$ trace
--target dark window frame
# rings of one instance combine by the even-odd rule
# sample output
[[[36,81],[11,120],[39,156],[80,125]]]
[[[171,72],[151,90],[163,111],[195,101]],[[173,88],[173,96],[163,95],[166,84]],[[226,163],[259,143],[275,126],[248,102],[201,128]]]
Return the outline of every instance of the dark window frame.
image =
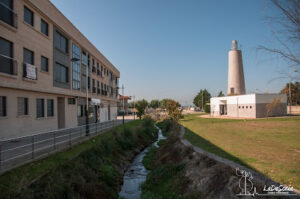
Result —
[[[54,117],[54,100],[52,99],[47,99],[47,117]]]
[[[40,23],[41,29],[41,33],[42,33],[47,36],[49,36],[49,25],[45,20],[41,19],[41,25]],[[44,24],[45,26],[44,28],[43,26]],[[45,28],[45,31],[44,29]]]
[[[7,97],[5,96],[0,96],[1,100],[1,104],[0,104],[2,107],[1,106],[2,112],[0,116],[1,117],[7,117]]]
[[[43,56],[41,56],[41,70],[45,72],[49,72],[49,59],[47,57]],[[43,66],[43,60],[46,60],[46,66]],[[45,67],[47,68],[44,68]]]
[[[54,39],[54,44],[55,48],[64,53],[67,54],[69,53],[69,42],[68,38],[61,33],[57,30],[56,29],[54,36],[55,34]],[[66,46],[63,46],[64,45]]]
[[[56,64],[55,69],[56,67],[55,74],[56,72],[55,77],[55,81],[62,83],[69,83],[69,67],[63,65],[57,62],[56,61],[55,66]],[[63,67],[65,70],[65,77],[63,78],[62,74],[63,74],[61,70]]]
[[[32,51],[26,48],[23,48],[23,62],[29,64],[34,65],[34,51]],[[28,63],[26,59],[25,61],[25,54],[26,50],[29,54],[30,52],[32,56],[31,59],[30,63],[29,61]]]
[[[41,98],[37,98],[36,101],[36,116],[37,118],[41,118],[45,117],[45,100]],[[38,109],[41,108],[41,110]],[[41,104],[38,103],[40,102]],[[40,104],[40,108],[39,106]]]
[[[24,22],[25,22],[30,25],[33,26],[34,26],[34,12],[26,6],[24,6]],[[28,18],[28,16],[26,16],[26,14],[30,14],[31,16],[30,17],[31,19]],[[31,21],[26,21],[29,20]]]
[[[29,115],[29,109],[28,105],[29,107],[28,98],[26,97],[18,97],[17,100],[18,116]],[[22,100],[22,104],[23,106],[21,110],[23,111],[20,111],[19,108],[19,100]]]

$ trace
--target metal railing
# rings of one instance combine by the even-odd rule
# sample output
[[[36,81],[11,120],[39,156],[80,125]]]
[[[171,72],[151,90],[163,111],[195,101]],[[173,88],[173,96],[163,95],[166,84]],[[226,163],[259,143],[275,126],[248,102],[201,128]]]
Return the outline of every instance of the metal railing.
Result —
[[[10,57],[0,54],[0,72],[3,73],[4,73],[12,75],[16,75],[18,74],[18,70],[16,69],[18,69],[17,62],[16,60]]]
[[[63,149],[69,148],[76,143],[83,141],[100,134],[105,131],[123,123],[119,120],[112,120],[108,121],[99,123],[93,123],[86,125],[79,126],[72,128],[61,129],[48,132],[40,133],[32,135],[9,139],[4,139],[0,140],[0,173],[7,171],[33,161],[50,155]],[[86,133],[88,128],[89,130],[88,136]],[[131,120],[125,120],[126,123]]]
[[[6,5],[4,3],[0,2],[0,20],[1,20],[6,23],[16,28],[17,28],[17,13]]]

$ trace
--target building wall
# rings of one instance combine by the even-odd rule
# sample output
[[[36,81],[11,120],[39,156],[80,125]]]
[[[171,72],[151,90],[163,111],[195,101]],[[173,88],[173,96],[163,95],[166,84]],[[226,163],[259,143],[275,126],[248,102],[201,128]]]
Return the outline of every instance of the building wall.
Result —
[[[13,9],[17,14],[17,28],[11,26],[0,20],[0,37],[13,43],[13,57],[17,66],[17,75],[11,75],[0,72],[0,88],[10,92],[1,92],[0,96],[6,96],[8,101],[7,111],[9,116],[0,118],[0,128],[6,130],[0,131],[0,137],[10,135],[14,137],[41,131],[53,130],[58,128],[57,114],[52,118],[39,119],[28,117],[17,118],[18,124],[15,126],[16,120],[12,113],[17,109],[12,104],[16,104],[16,99],[9,101],[17,96],[29,93],[31,97],[29,101],[30,105],[29,111],[34,113],[36,110],[36,101],[32,100],[38,96],[45,97],[49,96],[54,98],[55,114],[57,111],[57,97],[65,97],[65,128],[77,126],[82,118],[77,118],[77,101],[75,105],[68,104],[68,97],[73,97],[77,99],[81,97],[85,98],[86,93],[81,90],[76,90],[72,88],[72,66],[71,62],[72,52],[72,43],[75,43],[80,49],[80,55],[83,50],[87,51],[90,56],[90,60],[95,59],[95,66],[98,62],[100,67],[102,64],[106,70],[113,73],[114,77],[120,78],[120,73],[114,65],[104,56],[97,49],[53,4],[48,0],[13,0]],[[90,80],[94,79],[107,85],[114,88],[114,93],[105,95],[97,92],[93,93],[91,83],[91,91],[88,98],[95,98],[105,100],[111,107],[117,102],[116,87],[118,86],[114,80],[110,82],[108,73],[101,75],[91,71],[92,63],[90,63],[90,71],[91,75]],[[37,68],[37,80],[30,80],[23,77],[23,48],[26,48],[34,52],[34,64]],[[54,64],[57,60],[69,68],[68,78],[69,82],[62,85],[54,81]],[[53,34],[56,28],[69,40],[68,45],[68,55],[63,55],[55,49],[54,45]],[[28,7],[34,14],[34,27],[24,22],[24,6]],[[41,56],[48,57],[48,72],[41,71]],[[41,32],[41,18],[48,23],[48,37]],[[102,121],[108,120],[107,113],[102,113]],[[23,128],[21,124],[25,125]]]
[[[55,95],[42,93],[25,91],[17,90],[12,89],[0,88],[1,97],[5,93],[7,100],[6,99],[7,106],[7,117],[0,117],[0,125],[1,129],[0,138],[4,138],[24,136],[24,135],[31,134],[53,130],[57,129],[57,123],[58,125],[57,116],[57,96]],[[18,116],[17,99],[19,97],[28,97],[28,111],[29,111],[28,115]],[[37,118],[36,113],[36,98],[41,98],[45,100],[44,108],[45,112],[45,117],[41,118]],[[47,117],[47,99],[54,99],[54,117]],[[69,120],[73,120],[70,117]],[[72,115],[69,116],[72,117]]]
[[[233,96],[219,97],[211,98],[210,102],[211,110],[211,116],[220,116],[220,105],[227,104],[227,116],[235,117],[248,118],[258,118],[267,116],[267,111],[266,106],[270,103],[276,98],[280,98],[280,104],[270,112],[270,116],[281,116],[286,115],[286,96],[283,94],[249,94],[245,95],[239,95]]]

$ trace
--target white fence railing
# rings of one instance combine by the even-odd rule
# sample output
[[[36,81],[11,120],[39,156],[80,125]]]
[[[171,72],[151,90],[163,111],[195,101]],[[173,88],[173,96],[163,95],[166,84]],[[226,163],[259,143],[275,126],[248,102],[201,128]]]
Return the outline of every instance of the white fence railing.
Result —
[[[70,147],[74,144],[81,141],[86,140],[107,130],[122,124],[122,121],[118,120],[109,121],[98,123],[94,123],[87,125],[80,126],[72,128],[63,129],[42,133],[22,137],[14,138],[10,139],[0,140],[0,173],[4,172],[22,165],[47,156],[60,150],[65,149]],[[129,120],[125,120],[126,124]]]

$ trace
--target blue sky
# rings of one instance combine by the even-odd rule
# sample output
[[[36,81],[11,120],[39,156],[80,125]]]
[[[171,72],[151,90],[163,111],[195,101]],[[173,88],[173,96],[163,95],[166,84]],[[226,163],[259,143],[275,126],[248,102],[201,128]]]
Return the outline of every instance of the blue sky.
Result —
[[[125,95],[135,95],[137,99],[152,99],[173,98],[184,104],[190,104],[199,90],[206,87],[213,96],[221,90],[226,93],[227,83],[228,51],[231,47],[231,43],[233,39],[237,40],[243,52],[243,58],[246,86],[247,92],[263,92],[267,90],[271,92],[278,92],[284,85],[287,80],[279,80],[268,83],[271,79],[279,76],[278,71],[282,69],[282,63],[280,59],[273,59],[256,49],[258,45],[275,46],[274,39],[270,27],[265,20],[266,15],[276,14],[276,10],[271,7],[269,1],[255,0],[242,1],[238,0],[217,1],[181,0],[62,0],[50,0],[121,72],[120,85],[125,84]]]

